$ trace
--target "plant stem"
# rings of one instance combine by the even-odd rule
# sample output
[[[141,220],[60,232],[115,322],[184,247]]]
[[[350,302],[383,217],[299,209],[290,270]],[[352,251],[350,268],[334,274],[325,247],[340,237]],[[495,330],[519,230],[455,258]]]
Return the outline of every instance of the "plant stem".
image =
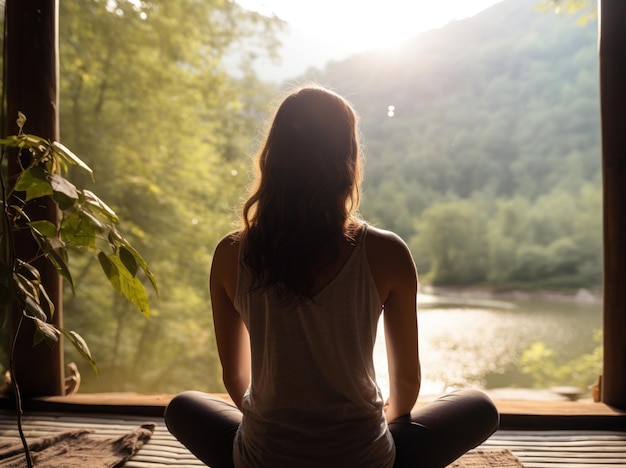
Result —
[[[10,357],[10,366],[11,380],[13,387],[15,398],[18,430],[24,450],[27,466],[29,468],[33,468],[33,464],[29,447],[24,434],[22,423],[22,411],[21,396],[14,366],[14,357],[16,344],[23,319],[23,314],[20,314],[20,318],[15,331],[11,348]]]

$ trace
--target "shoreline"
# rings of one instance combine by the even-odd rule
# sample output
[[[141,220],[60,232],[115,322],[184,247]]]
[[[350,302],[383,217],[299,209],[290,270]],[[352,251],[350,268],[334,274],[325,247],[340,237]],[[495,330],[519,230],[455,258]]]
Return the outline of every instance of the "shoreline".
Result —
[[[588,403],[594,401],[591,390],[587,390],[575,387],[571,387],[572,393],[567,395],[559,391],[557,387],[547,388],[500,387],[496,388],[466,387],[467,388],[475,388],[485,393],[492,399],[496,401],[532,401],[561,402],[581,402]],[[417,397],[419,402],[429,402],[434,400],[447,393],[443,392],[438,394],[421,394]]]
[[[455,287],[424,285],[420,285],[419,294],[438,296],[448,298],[478,299],[495,300],[542,300],[569,303],[602,304],[602,293],[584,288],[576,290],[568,291],[564,291],[544,289],[533,290],[509,289],[504,289],[485,287]]]

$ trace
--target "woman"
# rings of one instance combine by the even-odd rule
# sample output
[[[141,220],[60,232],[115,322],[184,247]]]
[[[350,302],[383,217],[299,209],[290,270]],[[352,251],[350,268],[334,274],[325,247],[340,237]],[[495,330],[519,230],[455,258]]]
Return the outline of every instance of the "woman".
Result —
[[[395,234],[366,225],[357,215],[362,171],[356,114],[346,100],[331,91],[311,85],[289,94],[279,106],[263,147],[257,155],[257,182],[243,208],[241,230],[224,238],[216,248],[211,271],[210,286],[215,331],[225,387],[236,407],[203,393],[190,391],[174,397],[164,414],[169,430],[202,461],[213,467],[385,467],[400,466],[443,467],[490,436],[498,426],[498,414],[490,400],[478,391],[464,391],[451,394],[413,411],[420,385],[416,304],[417,276],[413,260],[404,242]],[[390,379],[390,397],[384,403],[375,379],[372,355],[380,313],[383,312]]]

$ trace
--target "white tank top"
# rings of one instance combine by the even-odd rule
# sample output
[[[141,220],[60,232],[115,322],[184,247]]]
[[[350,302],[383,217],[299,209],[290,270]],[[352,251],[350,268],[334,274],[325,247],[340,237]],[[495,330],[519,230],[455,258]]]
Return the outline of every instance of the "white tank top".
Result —
[[[367,228],[364,224],[352,253],[338,275],[311,300],[289,302],[279,297],[274,290],[250,290],[253,278],[240,259],[235,306],[249,330],[252,356],[252,380],[242,402],[243,419],[235,440],[233,452],[236,467],[340,467],[381,468],[394,466],[395,448],[382,411],[383,400],[376,382],[372,355],[382,306],[367,261],[365,242]]]

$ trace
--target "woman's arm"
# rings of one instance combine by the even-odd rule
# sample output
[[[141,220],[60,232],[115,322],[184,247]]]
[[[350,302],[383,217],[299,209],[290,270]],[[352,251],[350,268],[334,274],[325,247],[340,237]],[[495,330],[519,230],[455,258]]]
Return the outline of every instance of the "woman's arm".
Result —
[[[218,351],[223,371],[223,381],[227,391],[233,401],[240,409],[243,396],[250,383],[250,346],[248,332],[239,314],[233,305],[237,279],[237,272],[239,249],[239,244],[228,235],[217,246],[214,254],[210,277],[210,292],[212,305],[214,326]]]
[[[369,228],[367,240],[368,244],[368,260],[384,306],[384,321],[390,384],[390,396],[385,408],[386,421],[391,421],[410,412],[416,402],[420,387],[421,379],[418,346],[417,307],[417,274],[412,257],[405,243],[396,235],[390,232]]]
[[[421,374],[418,350],[416,298],[416,288],[411,292],[411,285],[404,285],[391,294],[389,299],[384,306],[384,323],[389,373],[390,395],[385,412],[387,421],[392,421],[400,416],[410,413],[418,397],[421,380]]]

